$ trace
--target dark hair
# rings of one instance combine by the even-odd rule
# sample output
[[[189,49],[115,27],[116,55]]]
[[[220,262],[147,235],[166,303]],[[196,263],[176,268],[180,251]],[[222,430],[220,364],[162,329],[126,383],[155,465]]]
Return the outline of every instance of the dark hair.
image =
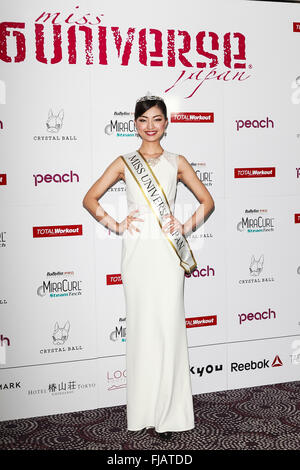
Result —
[[[142,115],[149,109],[154,106],[157,106],[162,112],[166,120],[167,118],[167,109],[165,104],[164,101],[158,100],[145,100],[136,103],[135,112],[134,114],[135,120]]]

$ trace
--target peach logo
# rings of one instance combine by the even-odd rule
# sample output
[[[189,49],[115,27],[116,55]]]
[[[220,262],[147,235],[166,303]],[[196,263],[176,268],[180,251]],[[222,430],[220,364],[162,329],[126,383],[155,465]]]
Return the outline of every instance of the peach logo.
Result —
[[[42,174],[33,175],[34,181],[34,186],[37,186],[42,183],[52,183],[50,182],[59,183],[69,183],[69,182],[73,183],[73,180],[76,180],[76,182],[79,182],[79,175],[71,170],[70,171],[69,173],[65,173],[63,174],[57,173],[53,175],[49,174],[42,175]]]
[[[276,317],[276,312],[271,309],[269,307],[267,311],[260,312],[258,311],[254,313],[250,312],[251,313],[244,313],[238,314],[239,319],[239,323],[241,324],[246,321],[260,320],[264,320],[275,319]]]

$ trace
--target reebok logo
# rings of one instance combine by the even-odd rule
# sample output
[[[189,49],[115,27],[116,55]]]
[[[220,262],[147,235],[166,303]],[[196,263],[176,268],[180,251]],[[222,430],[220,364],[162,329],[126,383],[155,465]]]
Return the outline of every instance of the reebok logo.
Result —
[[[255,361],[251,360],[251,362],[241,363],[239,363],[235,362],[231,363],[231,372],[235,372],[247,370],[252,370],[269,368],[270,366],[269,364],[270,360],[269,360],[264,359],[260,361]],[[272,363],[271,367],[278,367],[283,365],[282,361],[281,360],[278,355],[276,355]]]
[[[276,355],[273,361],[272,366],[273,367],[278,367],[283,365],[282,361],[281,360],[278,355]]]

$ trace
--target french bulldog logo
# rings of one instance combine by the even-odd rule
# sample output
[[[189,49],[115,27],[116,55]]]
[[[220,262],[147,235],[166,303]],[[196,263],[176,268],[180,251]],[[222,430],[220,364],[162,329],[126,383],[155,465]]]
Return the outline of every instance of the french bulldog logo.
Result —
[[[59,326],[58,322],[55,323],[54,330],[52,337],[53,339],[53,343],[56,345],[61,345],[65,343],[65,342],[68,338],[70,328],[70,324],[68,320],[63,327],[59,327]]]
[[[64,112],[62,108],[57,115],[53,114],[53,112],[51,108],[48,113],[48,118],[46,122],[46,125],[48,132],[55,133],[57,133],[62,127],[64,115]]]
[[[255,260],[254,256],[252,255],[249,269],[250,271],[250,275],[255,276],[259,276],[263,269],[264,257],[262,254],[258,260]]]

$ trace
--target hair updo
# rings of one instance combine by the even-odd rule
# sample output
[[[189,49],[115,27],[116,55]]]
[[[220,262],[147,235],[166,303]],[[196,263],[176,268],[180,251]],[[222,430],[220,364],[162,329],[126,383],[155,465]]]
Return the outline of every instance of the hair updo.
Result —
[[[136,103],[134,115],[135,120],[145,113],[145,112],[151,108],[151,107],[156,106],[160,109],[166,120],[167,118],[167,108],[165,103],[163,100],[159,100],[151,99],[153,100],[149,100],[139,101]]]

